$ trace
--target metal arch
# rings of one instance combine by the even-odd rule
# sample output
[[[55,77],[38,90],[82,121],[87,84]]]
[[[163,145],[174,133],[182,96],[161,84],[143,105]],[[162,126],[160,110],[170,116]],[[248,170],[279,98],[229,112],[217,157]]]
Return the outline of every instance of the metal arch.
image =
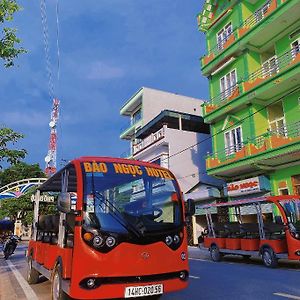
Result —
[[[17,198],[26,193],[30,187],[34,186],[38,186],[40,185],[48,179],[46,178],[28,178],[11,183],[0,188],[0,200],[2,199],[13,198]]]

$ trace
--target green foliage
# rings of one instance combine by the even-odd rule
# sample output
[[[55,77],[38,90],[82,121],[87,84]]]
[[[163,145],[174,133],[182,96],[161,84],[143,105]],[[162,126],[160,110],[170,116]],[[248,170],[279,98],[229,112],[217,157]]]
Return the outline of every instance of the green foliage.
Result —
[[[14,165],[2,171],[2,173],[0,170],[0,186],[3,186],[16,181],[28,178],[41,178],[46,177],[45,173],[40,169],[39,164],[33,164],[31,165],[24,162],[19,162]]]
[[[20,39],[16,35],[16,28],[3,27],[2,34],[0,38],[0,56],[5,62],[5,67],[10,67],[14,65],[14,59],[18,57],[19,54],[27,52],[22,48],[16,48],[16,44],[20,44]],[[17,4],[16,0],[0,0],[0,23],[2,24],[13,20],[13,14],[20,10],[20,6]]]
[[[24,149],[18,150],[14,149],[10,149],[8,148],[9,144],[13,144],[13,145],[20,139],[24,137],[24,135],[16,132],[9,128],[0,128],[0,168],[1,166],[1,162],[7,162],[10,164],[15,164],[19,161],[24,158],[27,153],[28,152]]]
[[[16,220],[17,218],[22,221],[23,224],[32,224],[33,218],[33,203],[30,198],[35,191],[35,187],[28,193],[23,195],[18,198],[10,199],[5,199],[0,202],[1,203],[0,216],[0,220],[6,217],[10,217],[11,220]],[[40,214],[53,214],[57,213],[56,204],[50,203],[41,203],[40,206]]]
[[[33,217],[33,204],[31,201],[31,195],[35,193],[35,188],[33,188],[23,195],[18,198],[10,199],[5,199],[0,201],[1,208],[0,211],[0,220],[6,217],[10,217],[11,220],[21,219],[23,223],[31,224]],[[0,187],[10,183],[20,180],[28,178],[35,178],[46,177],[45,173],[41,170],[38,164],[34,164],[30,165],[23,162],[20,162],[0,172]],[[55,204],[50,204],[48,205],[42,205],[42,211],[52,213],[55,209]]]

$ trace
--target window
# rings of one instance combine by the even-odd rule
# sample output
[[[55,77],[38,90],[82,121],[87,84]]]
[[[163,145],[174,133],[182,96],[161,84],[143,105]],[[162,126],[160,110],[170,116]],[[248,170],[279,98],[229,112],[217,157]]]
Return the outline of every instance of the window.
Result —
[[[263,66],[263,76],[264,78],[270,76],[274,75],[275,73],[279,72],[279,68],[277,60],[277,56],[275,54],[274,56],[265,61],[262,66]]]
[[[285,136],[287,135],[287,129],[285,124],[285,120],[282,103],[281,101],[276,103],[269,106],[268,109],[269,128],[272,133]]]
[[[234,128],[224,133],[225,143],[225,147],[226,155],[229,155],[239,151],[242,147],[243,146],[242,137],[242,130],[240,126],[235,128]]]
[[[224,47],[225,42],[229,39],[230,35],[233,33],[232,30],[232,25],[233,24],[229,23],[217,33],[217,46],[218,50],[222,50]]]
[[[221,98],[224,99],[230,96],[233,92],[237,82],[236,77],[237,79],[236,70],[233,70],[220,79],[220,84]]]
[[[279,195],[289,195],[289,192],[288,188],[280,188],[278,189]]]
[[[300,175],[294,175],[296,176],[292,176],[293,191],[295,195],[300,195]]]
[[[262,7],[257,10],[256,10],[254,14],[256,23],[262,20],[265,16],[265,15],[267,12],[270,6],[271,2],[271,0],[268,0]]]
[[[296,56],[300,51],[300,38],[298,39],[291,44],[292,50],[292,57],[295,58]]]
[[[132,125],[139,121],[142,117],[142,112],[141,108],[139,109],[134,113],[133,114],[131,118],[131,125]]]

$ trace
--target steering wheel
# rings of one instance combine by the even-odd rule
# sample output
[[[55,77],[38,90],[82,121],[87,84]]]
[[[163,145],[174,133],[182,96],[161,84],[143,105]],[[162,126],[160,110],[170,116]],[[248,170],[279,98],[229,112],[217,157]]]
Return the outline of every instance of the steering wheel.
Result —
[[[157,207],[153,207],[155,206],[152,207],[143,209],[142,211],[141,209],[141,212],[143,215],[149,213],[151,213],[155,219],[160,217],[163,213],[163,210],[161,208]]]

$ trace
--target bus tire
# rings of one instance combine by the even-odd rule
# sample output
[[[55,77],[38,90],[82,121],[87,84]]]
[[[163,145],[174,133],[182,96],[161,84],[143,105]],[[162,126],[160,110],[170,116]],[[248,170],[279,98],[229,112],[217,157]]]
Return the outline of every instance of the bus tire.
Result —
[[[262,251],[262,259],[265,266],[269,268],[273,268],[277,267],[278,263],[278,260],[274,252],[271,248],[264,248]]]
[[[221,261],[222,257],[222,254],[221,254],[217,245],[212,245],[210,248],[210,256],[212,260],[212,261],[217,262]]]
[[[30,257],[28,258],[27,269],[27,282],[30,284],[34,284],[38,283],[40,274],[37,270],[33,268],[32,263],[32,257]]]
[[[51,299],[54,300],[65,300],[69,299],[68,295],[63,291],[62,286],[62,273],[60,265],[57,265],[53,271],[52,277],[51,288]]]

